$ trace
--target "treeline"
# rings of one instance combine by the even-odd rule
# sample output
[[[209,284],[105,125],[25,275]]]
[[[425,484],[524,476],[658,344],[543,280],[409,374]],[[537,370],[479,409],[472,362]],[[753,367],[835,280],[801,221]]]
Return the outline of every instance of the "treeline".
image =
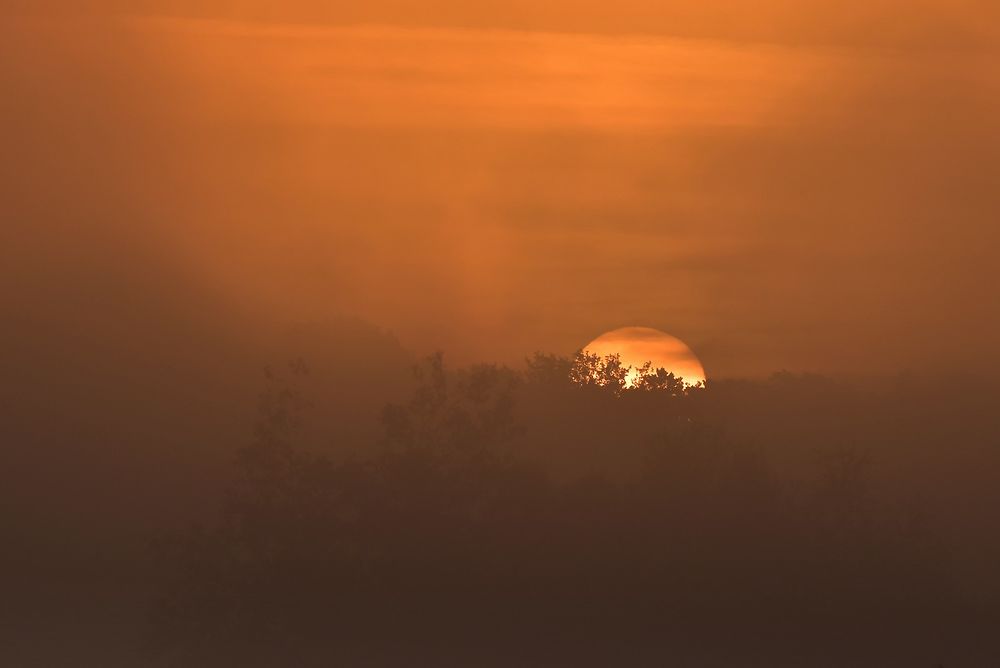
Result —
[[[252,443],[241,450],[221,521],[156,544],[164,578],[153,616],[149,655],[166,666],[755,666],[931,665],[948,660],[985,661],[996,647],[991,632],[999,611],[987,568],[969,582],[961,577],[966,549],[992,550],[992,538],[943,529],[955,509],[925,491],[935,485],[913,462],[950,446],[936,433],[937,417],[921,411],[927,401],[948,419],[964,415],[966,445],[987,438],[989,422],[974,396],[955,407],[930,387],[903,378],[886,387],[865,389],[816,377],[781,375],[762,383],[721,383],[693,388],[664,372],[648,370],[636,387],[627,387],[618,361],[579,356],[574,360],[538,355],[520,372],[488,365],[450,372],[437,355],[420,366],[412,399],[384,409],[381,440],[346,449],[350,456],[336,456],[300,444],[297,437],[314,406],[294,387],[298,363],[288,379],[269,378]]]

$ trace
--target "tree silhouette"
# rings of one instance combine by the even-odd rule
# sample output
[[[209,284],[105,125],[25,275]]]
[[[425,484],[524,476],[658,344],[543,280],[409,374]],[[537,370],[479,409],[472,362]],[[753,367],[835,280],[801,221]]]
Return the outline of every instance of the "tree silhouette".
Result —
[[[340,461],[301,447],[297,434],[312,408],[293,387],[305,368],[297,364],[289,380],[269,374],[252,443],[240,451],[223,521],[211,528],[194,530],[165,547],[166,576],[156,618],[158,656],[167,665],[426,665],[449,666],[576,665],[699,663],[724,633],[726,662],[753,656],[752,665],[796,665],[806,651],[846,637],[853,648],[893,648],[917,631],[935,628],[957,604],[943,571],[946,561],[924,523],[910,522],[898,506],[871,493],[868,459],[855,449],[830,450],[810,482],[781,475],[762,445],[733,430],[732,396],[756,410],[784,411],[784,405],[752,403],[768,393],[830,392],[829,386],[785,377],[757,385],[691,387],[663,370],[642,369],[637,385],[627,388],[620,360],[580,354],[571,359],[536,354],[523,373],[487,364],[452,371],[437,354],[417,365],[411,399],[385,407],[382,438]],[[531,458],[531,449],[562,438],[570,439],[571,457],[587,457],[583,440],[590,438],[618,459],[640,453],[633,476],[617,478],[597,472],[560,477]],[[782,641],[760,644],[779,629]],[[632,434],[650,435],[632,445]]]

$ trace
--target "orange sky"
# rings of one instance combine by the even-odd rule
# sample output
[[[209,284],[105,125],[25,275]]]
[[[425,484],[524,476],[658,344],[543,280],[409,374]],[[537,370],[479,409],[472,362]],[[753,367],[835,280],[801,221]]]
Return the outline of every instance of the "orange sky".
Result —
[[[0,159],[5,280],[0,294],[22,318],[24,336],[52,321],[79,325],[93,336],[144,337],[161,317],[192,319],[185,345],[196,345],[200,327],[264,328],[347,313],[391,329],[414,351],[442,348],[460,360],[517,360],[536,349],[569,353],[604,331],[632,323],[657,327],[687,341],[716,375],[759,374],[782,368],[868,374],[935,363],[959,370],[995,369],[997,200],[993,175],[1000,153],[1000,72],[995,28],[1000,11],[988,2],[920,2],[900,12],[888,3],[665,3],[532,3],[384,2],[367,3],[229,3],[109,2],[87,11],[53,3],[25,3],[0,31],[5,156]],[[135,299],[144,301],[151,322],[119,317]]]

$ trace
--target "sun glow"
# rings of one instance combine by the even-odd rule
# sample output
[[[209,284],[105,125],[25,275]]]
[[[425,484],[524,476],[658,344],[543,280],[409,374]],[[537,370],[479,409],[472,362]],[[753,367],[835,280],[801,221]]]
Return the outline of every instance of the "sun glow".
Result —
[[[592,341],[583,348],[584,352],[604,357],[617,354],[622,364],[631,368],[626,377],[625,387],[633,387],[639,376],[639,370],[649,362],[653,372],[661,368],[677,377],[682,378],[687,385],[697,385],[706,382],[706,374],[700,361],[691,349],[682,341],[661,331],[645,327],[627,327],[605,333]]]

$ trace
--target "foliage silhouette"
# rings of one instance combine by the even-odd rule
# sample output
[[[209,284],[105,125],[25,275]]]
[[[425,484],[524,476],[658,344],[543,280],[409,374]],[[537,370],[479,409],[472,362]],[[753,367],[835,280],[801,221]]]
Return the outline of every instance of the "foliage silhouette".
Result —
[[[838,444],[822,450],[812,480],[784,476],[764,447],[732,434],[730,398],[759,391],[759,386],[690,387],[668,374],[645,370],[635,387],[626,387],[619,361],[578,354],[573,360],[536,354],[523,372],[487,365],[449,372],[439,354],[417,366],[411,400],[385,407],[382,440],[341,461],[296,445],[296,433],[311,408],[287,382],[272,376],[261,400],[255,439],[237,457],[237,475],[221,523],[178,538],[171,547],[154,625],[155,654],[165,665],[548,666],[707,664],[790,665],[828,661],[878,666],[919,659],[924,648],[912,639],[953,630],[975,611],[949,581],[949,553],[913,506],[875,494],[869,482],[871,462],[865,451]],[[627,475],[606,475],[598,468],[567,474],[524,452],[557,436],[577,445],[597,433],[605,452],[637,459]],[[836,390],[807,378],[779,377],[765,391],[800,393],[814,386],[829,399]],[[637,448],[625,447],[636,434],[645,434]]]

